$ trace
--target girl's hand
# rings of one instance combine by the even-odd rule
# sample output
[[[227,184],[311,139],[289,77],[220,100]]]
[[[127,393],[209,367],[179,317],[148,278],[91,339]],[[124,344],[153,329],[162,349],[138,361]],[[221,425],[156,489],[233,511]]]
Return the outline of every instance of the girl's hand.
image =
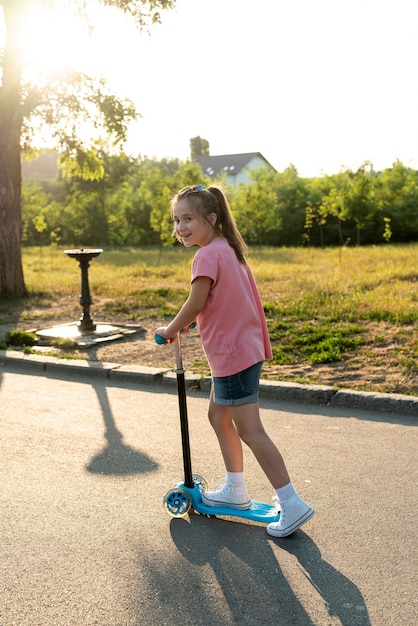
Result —
[[[156,336],[157,343],[161,344],[164,343],[160,340],[158,340],[158,337],[163,339],[165,344],[170,344],[174,342],[178,334],[178,332],[171,336],[167,332],[168,326],[164,326],[166,327],[161,327],[157,328],[154,332],[155,338]],[[189,324],[180,330],[180,333],[187,333],[198,325],[195,320]]]
[[[162,338],[166,339],[166,343],[171,344],[175,340],[175,336],[173,337],[171,337],[167,336],[166,331],[167,327],[159,327],[154,331],[154,335],[157,336],[164,337]]]
[[[197,325],[197,323],[195,320],[189,324],[182,329],[181,332],[182,333],[184,334],[189,332],[189,331],[194,329]]]

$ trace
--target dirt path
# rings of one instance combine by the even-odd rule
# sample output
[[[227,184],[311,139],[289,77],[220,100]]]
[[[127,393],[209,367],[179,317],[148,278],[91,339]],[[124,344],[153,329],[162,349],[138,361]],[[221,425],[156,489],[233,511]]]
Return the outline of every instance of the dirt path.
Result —
[[[418,395],[418,378],[415,373],[403,374],[398,366],[401,347],[398,329],[377,324],[371,325],[368,330],[369,340],[359,351],[344,354],[344,360],[336,363],[316,365],[302,364],[294,366],[275,365],[269,361],[264,364],[262,377],[271,379],[370,391],[409,394]],[[122,340],[104,342],[87,349],[74,350],[74,355],[90,360],[97,360],[123,364],[145,365],[161,368],[174,368],[174,352],[171,346],[157,346],[154,340],[154,329],[167,322],[160,318],[148,318],[135,325],[140,331]],[[198,332],[194,331],[183,338],[183,360],[187,370],[209,375],[207,363]],[[385,336],[385,341],[373,342],[373,336]],[[46,321],[37,320],[38,328],[45,327]],[[413,327],[409,329],[403,328],[403,332],[416,332]]]
[[[328,364],[314,365],[307,364],[289,365],[276,365],[269,361],[264,364],[262,376],[270,379],[369,391],[418,395],[417,357],[406,353],[403,338],[416,332],[415,327],[398,327],[381,323],[370,323],[365,332],[366,343],[355,352],[345,353],[342,361]],[[154,340],[154,329],[168,322],[162,318],[146,318],[131,324],[140,331],[119,341],[106,341],[86,349],[70,350],[66,348],[54,351],[61,356],[70,352],[72,356],[91,360],[97,360],[115,363],[143,365],[161,368],[174,368],[174,350],[169,346],[157,346]],[[18,321],[19,317],[0,320],[0,342],[8,331],[17,328],[21,330],[43,329],[69,321],[58,316],[64,310],[75,320],[80,313],[75,303],[74,314],[61,301],[55,315],[53,310],[31,310],[31,321]],[[193,331],[183,340],[183,359],[186,370],[209,375],[209,371],[197,330]],[[131,325],[125,320],[111,320],[114,325]]]

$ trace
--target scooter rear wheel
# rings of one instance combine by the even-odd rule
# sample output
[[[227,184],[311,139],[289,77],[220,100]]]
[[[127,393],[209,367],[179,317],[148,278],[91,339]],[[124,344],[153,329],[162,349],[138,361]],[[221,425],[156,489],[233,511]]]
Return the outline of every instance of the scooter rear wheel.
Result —
[[[170,490],[163,496],[163,505],[166,511],[170,516],[175,517],[182,517],[186,516],[190,509],[192,504],[192,500],[190,494],[184,489],[179,488]]]
[[[201,494],[207,490],[207,482],[201,475],[197,474],[193,474],[192,478],[193,480],[194,485],[197,487]]]

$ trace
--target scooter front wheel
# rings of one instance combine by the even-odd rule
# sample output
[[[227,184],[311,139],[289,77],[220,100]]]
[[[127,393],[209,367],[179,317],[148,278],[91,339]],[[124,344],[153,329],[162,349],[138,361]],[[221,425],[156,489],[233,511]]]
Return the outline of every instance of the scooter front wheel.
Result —
[[[163,497],[163,505],[166,511],[170,516],[175,517],[182,517],[186,516],[190,509],[192,504],[192,500],[190,494],[184,489],[179,488],[169,490]]]

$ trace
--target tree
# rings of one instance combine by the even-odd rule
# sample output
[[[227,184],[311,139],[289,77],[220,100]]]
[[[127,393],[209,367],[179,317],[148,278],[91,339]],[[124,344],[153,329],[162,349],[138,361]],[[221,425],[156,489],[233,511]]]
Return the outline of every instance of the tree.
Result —
[[[33,181],[29,181],[22,187],[22,206],[24,217],[22,221],[23,234],[22,240],[40,244],[45,243],[44,234],[48,227],[48,222],[45,213],[45,208],[48,203],[48,197],[39,182]],[[38,227],[42,225],[42,230]]]
[[[281,224],[280,232],[278,238],[274,243],[279,243],[287,245],[299,245],[303,240],[303,232],[305,221],[306,209],[309,198],[309,192],[307,183],[305,179],[299,177],[297,170],[294,165],[290,164],[283,172],[276,175],[276,188],[278,204],[278,214]]]
[[[404,165],[400,161],[396,161],[391,168],[384,170],[381,175],[381,184],[379,190],[381,208],[384,218],[389,218],[392,241],[404,242],[418,240],[418,172]]]
[[[309,245],[317,245],[318,239],[314,231],[314,226],[318,226],[319,238],[319,243],[321,247],[325,246],[324,226],[326,225],[327,217],[322,208],[322,199],[329,193],[330,189],[329,181],[323,178],[316,177],[312,179],[307,180],[308,194],[308,199],[306,203],[306,213],[304,226],[305,230],[304,241]]]
[[[25,22],[34,8],[49,7],[63,3],[59,0],[0,0],[6,29],[5,45],[0,55],[2,73],[0,91],[0,294],[26,295],[21,254],[22,227],[21,222],[21,151],[30,149],[32,134],[39,123],[49,125],[68,172],[77,173],[85,177],[100,178],[103,174],[103,168],[95,150],[107,141],[113,145],[119,145],[125,140],[128,122],[137,116],[133,103],[120,99],[108,90],[104,81],[95,81],[80,73],[70,72],[65,78],[42,74],[34,85],[24,81],[25,60],[22,45],[22,35]],[[141,28],[160,21],[159,10],[173,8],[176,0],[101,0],[102,4],[115,7],[131,16]],[[82,141],[80,133],[87,120],[94,123],[94,139]],[[67,3],[81,14],[87,0],[75,0]]]
[[[120,236],[115,234],[124,218],[120,215],[126,206],[126,183],[137,165],[134,161],[123,153],[110,155],[100,151],[98,155],[103,165],[103,176],[96,180],[86,180],[77,175],[70,178],[64,179],[66,212],[70,219],[66,224],[71,226],[73,231],[72,242],[77,245],[83,243],[89,245],[100,247],[110,243],[120,242]]]
[[[367,221],[371,220],[378,208],[378,203],[374,193],[374,179],[375,175],[372,167],[369,162],[365,162],[355,173],[351,171],[347,171],[347,188],[345,200],[345,205],[347,217],[355,222],[357,234],[357,245],[360,245],[360,233]]]
[[[231,197],[230,202],[232,211],[236,220],[241,233],[248,245],[265,245],[270,243],[271,232],[276,230],[280,225],[277,218],[277,198],[274,187],[275,171],[260,168],[259,170],[248,171],[252,181],[251,184],[240,184],[237,190],[231,190]]]
[[[328,191],[323,197],[319,210],[321,216],[326,220],[328,216],[335,217],[337,222],[339,243],[340,247],[344,245],[344,240],[342,228],[342,223],[346,221],[347,217],[347,208],[345,203],[347,187],[347,180],[345,172],[335,175],[326,177],[326,184]]]
[[[204,156],[209,155],[210,151],[209,143],[207,140],[203,139],[199,136],[190,139],[190,145],[191,161],[195,161],[197,156]]]

